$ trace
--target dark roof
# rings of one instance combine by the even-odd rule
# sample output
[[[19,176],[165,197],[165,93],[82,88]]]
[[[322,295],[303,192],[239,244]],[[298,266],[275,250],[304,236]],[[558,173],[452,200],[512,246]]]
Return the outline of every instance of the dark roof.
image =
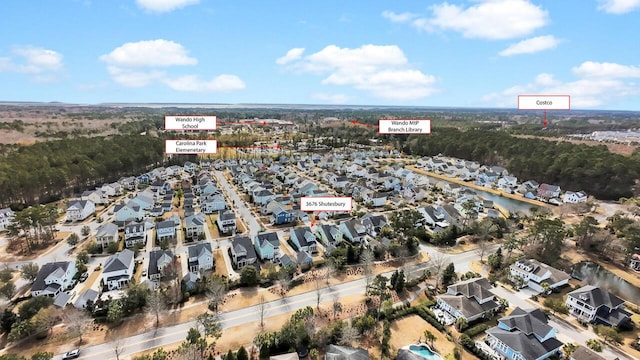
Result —
[[[167,256],[171,259],[173,259],[173,253],[169,250],[155,250],[150,252],[149,257],[148,275],[160,274],[160,270],[158,268],[158,262],[162,257],[166,255]]]
[[[156,229],[162,229],[173,228],[176,226],[174,221],[168,220],[164,221],[162,221],[157,223],[156,225]]]
[[[606,306],[610,309],[614,309],[625,302],[623,300],[607,291],[591,285],[587,285],[575,290],[568,293],[568,296],[570,296],[586,303],[595,308],[598,308],[602,306]]]
[[[366,230],[359,220],[355,219],[351,219],[342,222],[345,226],[351,237],[356,237],[363,236],[366,234]]]
[[[470,318],[488,311],[493,310],[499,307],[499,304],[492,300],[487,301],[481,304],[474,300],[466,297],[462,295],[454,295],[444,294],[437,297],[443,300],[453,308],[459,311],[466,318]]]
[[[545,338],[549,332],[553,329],[548,323],[546,316],[540,309],[525,310],[518,307],[509,315],[498,320],[512,330],[516,329],[528,335],[532,334],[536,335],[540,338]]]
[[[234,212],[230,210],[224,210],[219,213],[220,220],[228,220],[235,219],[236,217]]]
[[[270,191],[265,189],[266,190],[262,190],[255,194],[255,196],[270,196],[274,195],[273,192]]]
[[[468,298],[474,297],[480,300],[495,296],[490,290],[492,287],[488,280],[485,278],[476,278],[457,283],[448,287],[448,292],[452,292],[455,294],[461,294]]]
[[[268,242],[272,244],[275,247],[279,247],[279,240],[278,236],[276,232],[269,232],[265,233],[261,233],[256,236],[256,239],[258,244],[262,249],[264,242]]]
[[[362,222],[365,226],[369,223],[375,227],[381,227],[387,224],[387,220],[385,216],[383,215],[373,215],[367,214],[362,218]]]
[[[348,347],[346,346],[340,346],[331,344],[326,347],[325,360],[369,360],[369,354],[367,350],[359,348]]]
[[[510,332],[497,327],[493,327],[486,332],[498,339],[512,349],[522,354],[525,359],[537,359],[546,354],[552,351],[560,349],[564,344],[555,338],[550,338],[541,343],[533,334],[529,335],[519,331]]]
[[[250,238],[245,236],[236,236],[232,241],[232,246],[234,249],[235,253],[244,252],[247,254],[245,258],[249,259],[257,257],[254,247]]]
[[[296,261],[295,263],[287,254],[285,254],[281,256],[280,259],[281,266],[293,265],[294,266],[296,265]]]
[[[583,346],[578,346],[578,348],[572,353],[571,358],[571,359],[576,360],[605,360],[605,358],[595,352],[594,351]]]
[[[87,200],[77,200],[69,203],[69,204],[67,207],[67,209],[74,208],[84,209],[89,201]]]
[[[133,222],[126,224],[124,228],[125,234],[128,230],[128,232],[133,233],[138,232],[142,232],[145,230],[144,223],[140,222],[141,223],[136,222]]]
[[[313,260],[312,258],[307,252],[303,251],[298,251],[296,254],[297,263],[299,264],[303,264],[312,262]]]
[[[212,253],[211,244],[209,243],[201,243],[188,247],[188,252],[189,258],[198,257],[205,253],[213,254]]]
[[[308,246],[310,242],[314,242],[315,244],[315,236],[309,227],[299,227],[301,228],[297,228],[293,229],[294,234],[295,233],[301,247]],[[305,235],[307,232],[313,236],[313,241],[308,241]]]
[[[318,231],[324,234],[326,238],[329,243],[332,243],[338,241],[334,237],[331,230],[337,231],[338,232],[340,231],[338,227],[334,225],[326,224],[321,224],[318,229],[317,231]]]
[[[112,255],[106,260],[104,268],[103,273],[128,269],[129,265],[133,262],[134,255],[133,251],[128,249],[124,249],[124,250],[118,253]]]
[[[41,267],[33,284],[30,291],[40,291],[46,289],[47,285],[45,284],[45,280],[48,276],[54,272],[59,270],[63,274],[67,272],[68,266],[72,263],[68,262],[54,262],[45,264]]]

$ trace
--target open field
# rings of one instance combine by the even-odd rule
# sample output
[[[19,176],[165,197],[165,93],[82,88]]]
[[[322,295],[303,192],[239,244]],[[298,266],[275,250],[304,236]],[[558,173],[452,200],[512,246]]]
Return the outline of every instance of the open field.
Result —
[[[535,138],[555,142],[567,142],[575,144],[583,144],[591,146],[606,146],[608,150],[612,153],[620,154],[626,156],[630,156],[639,146],[628,145],[615,143],[606,143],[590,140],[571,139],[550,137],[546,137],[530,135],[512,135],[513,137],[520,138]]]

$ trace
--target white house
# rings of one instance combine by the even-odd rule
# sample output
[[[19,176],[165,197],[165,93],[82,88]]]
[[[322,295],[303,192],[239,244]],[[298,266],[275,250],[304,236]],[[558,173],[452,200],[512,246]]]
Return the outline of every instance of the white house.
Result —
[[[544,291],[543,284],[549,284],[549,289],[554,289],[568,284],[568,282],[571,277],[569,274],[533,259],[523,259],[517,261],[510,266],[510,276],[513,278],[518,278],[522,279],[523,287],[528,287],[536,291],[540,292]]]
[[[586,285],[567,294],[566,305],[569,309],[570,314],[583,321],[604,324],[610,326],[620,326],[630,321],[631,314],[624,310],[624,300],[605,290],[591,285]]]
[[[91,201],[95,204],[103,205],[108,203],[109,201],[108,195],[105,193],[100,189],[95,189],[97,190],[92,190],[84,191],[81,195],[81,200],[87,200]]]
[[[154,281],[159,281],[163,276],[163,272],[164,268],[172,262],[174,258],[173,253],[169,250],[154,250],[149,253],[148,276],[149,280]]]
[[[216,212],[222,210],[226,209],[226,203],[222,195],[218,195],[203,201],[201,204],[201,211],[207,214],[211,214]]]
[[[469,322],[491,315],[499,309],[499,305],[495,300],[495,296],[491,291],[492,287],[486,278],[475,278],[450,285],[445,294],[437,296],[437,303],[440,308],[447,312],[455,318],[462,318]]]
[[[10,208],[3,208],[5,209],[0,209],[0,231],[4,231],[14,218],[15,214]]]
[[[170,220],[166,220],[168,221],[163,221],[156,224],[156,236],[159,244],[165,240],[172,240],[176,238],[176,226],[174,222]]]
[[[113,223],[105,223],[100,226],[97,231],[96,236],[95,234],[96,243],[102,247],[103,249],[107,247],[109,243],[116,242],[118,241],[118,226]]]
[[[112,255],[106,260],[102,276],[102,281],[104,285],[109,291],[113,290],[120,289],[131,281],[133,275],[134,265],[134,252],[128,249],[124,249],[123,251]]]
[[[82,221],[90,216],[95,213],[95,205],[92,201],[84,200],[78,200],[70,202],[66,210],[66,221]]]
[[[140,244],[144,245],[146,242],[146,228],[144,223],[132,222],[124,226],[124,233],[125,245],[128,249],[136,245],[136,244]]]
[[[344,238],[348,239],[352,243],[364,243],[367,235],[367,230],[365,226],[357,219],[351,219],[341,222],[339,225],[339,229],[342,234]]]
[[[124,191],[123,187],[120,183],[116,182],[108,184],[104,184],[101,188],[101,189],[107,196],[111,197],[115,196],[122,195]]]
[[[114,207],[114,211],[116,219],[116,222],[122,223],[128,221],[140,221],[144,218],[144,213],[141,207],[136,202],[131,201],[124,205],[117,205]]]
[[[40,269],[34,282],[31,288],[31,292],[32,296],[45,296],[54,297],[71,285],[73,277],[76,273],[76,266],[74,260],[66,262],[57,262],[44,264]]]
[[[213,268],[214,262],[210,243],[201,243],[196,245],[190,246],[188,249],[188,257],[189,255],[188,263],[189,271],[196,273],[205,270],[209,270]]]
[[[205,228],[206,220],[204,213],[196,213],[196,214],[189,216],[185,218],[185,232],[186,230],[185,239],[195,240],[199,239],[199,237],[205,233],[204,226]]]
[[[583,191],[576,192],[570,191],[566,191],[564,195],[563,196],[563,202],[566,203],[577,203],[586,202],[588,198],[588,195]]]
[[[221,233],[226,234],[230,233],[236,230],[236,217],[234,212],[230,210],[225,210],[220,212],[216,221],[218,227]]]

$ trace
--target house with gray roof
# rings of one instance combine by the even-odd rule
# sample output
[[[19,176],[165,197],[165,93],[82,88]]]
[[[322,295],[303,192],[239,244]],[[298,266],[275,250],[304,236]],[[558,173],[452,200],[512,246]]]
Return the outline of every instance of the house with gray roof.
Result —
[[[196,213],[192,215],[185,218],[185,238],[191,240],[195,240],[199,239],[201,235],[204,235],[205,231],[204,227],[206,226],[206,219],[205,214],[201,213]]]
[[[170,220],[162,221],[156,224],[156,234],[158,244],[159,244],[166,240],[170,241],[176,238],[176,225],[174,221]]]
[[[212,270],[214,263],[214,257],[213,259],[211,244],[207,242],[204,242],[199,244],[193,245],[188,248],[188,267],[190,272],[197,273],[204,270]]]
[[[603,357],[594,351],[586,347],[580,345],[571,355],[569,360],[604,360],[607,359]]]
[[[118,233],[118,228],[117,224],[113,223],[103,223],[97,230],[95,237],[96,243],[102,247],[103,249],[107,247],[109,243],[116,242],[119,240]]]
[[[590,285],[586,285],[567,294],[566,305],[569,309],[570,314],[582,321],[619,327],[628,324],[631,320],[630,318],[631,314],[624,310],[624,300],[609,292],[601,288]]]
[[[339,225],[339,229],[343,234],[344,238],[348,240],[353,243],[361,243],[366,242],[367,230],[365,226],[357,219],[352,219],[343,221]]]
[[[97,299],[98,299],[100,294],[96,291],[92,289],[88,289],[82,293],[76,300],[74,304],[75,307],[79,309],[86,309],[87,306],[89,302],[94,303],[95,303]]]
[[[544,290],[543,284],[547,283],[550,289],[554,289],[568,284],[568,280],[572,277],[567,273],[533,259],[522,259],[517,261],[510,266],[510,276],[513,278],[518,278],[522,279],[523,287],[528,287],[536,291],[541,292]]]
[[[220,233],[225,234],[233,233],[236,229],[236,217],[235,213],[231,210],[224,210],[220,211],[216,220],[216,223],[219,229]]]
[[[254,247],[250,238],[245,236],[237,236],[232,239],[231,245],[231,253],[233,262],[237,269],[239,269],[245,266],[253,264],[257,261],[257,256]]]
[[[148,278],[153,281],[159,281],[163,276],[163,269],[167,266],[171,264],[174,259],[173,253],[169,250],[154,250],[149,253]]]
[[[280,245],[280,241],[278,236],[276,232],[264,232],[256,235],[254,239],[254,244],[258,257],[262,260],[278,260],[281,254]]]
[[[75,261],[46,263],[40,268],[36,278],[31,288],[31,292],[32,296],[44,296],[55,297],[72,284],[73,277],[76,273],[76,266]]]
[[[5,209],[0,209],[0,231],[4,231],[6,228],[12,221],[15,215],[15,212],[9,208],[3,208]]]
[[[134,265],[134,252],[128,249],[123,249],[125,250],[112,255],[105,261],[102,276],[102,283],[109,291],[120,289],[129,283],[133,275]]]
[[[335,246],[343,240],[343,234],[337,226],[332,224],[318,224],[316,227],[316,236],[323,244]]]
[[[77,200],[75,201],[71,201],[67,207],[66,212],[66,221],[80,221],[84,220],[90,216],[95,213],[95,205],[92,201],[86,200]]]
[[[137,244],[145,245],[146,241],[146,225],[142,222],[132,222],[124,225],[124,232],[125,246],[128,248],[134,247]]]
[[[463,318],[469,323],[473,321],[489,315],[499,310],[499,305],[495,300],[496,296],[491,292],[492,286],[486,278],[476,278],[464,281],[448,286],[447,293],[437,296],[437,303],[440,308],[450,314],[455,318]]]
[[[547,317],[540,309],[535,309],[525,310],[518,307],[509,315],[498,320],[498,325],[486,331],[487,337],[487,342],[491,348],[507,359],[514,360],[542,360],[555,355],[561,355],[561,349],[564,344],[556,338],[557,330],[549,325]]]
[[[290,238],[297,250],[304,250],[312,254],[313,253],[317,252],[316,238],[310,228],[305,226],[297,228],[291,230],[290,234]]]
[[[382,228],[388,224],[387,218],[383,215],[374,215],[369,213],[364,215],[361,219],[361,224],[365,227],[366,231],[370,236],[375,237],[381,232]]]

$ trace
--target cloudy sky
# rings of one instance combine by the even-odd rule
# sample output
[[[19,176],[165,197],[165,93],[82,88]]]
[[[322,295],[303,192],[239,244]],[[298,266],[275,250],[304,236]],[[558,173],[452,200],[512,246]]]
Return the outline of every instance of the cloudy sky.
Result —
[[[640,110],[640,0],[513,0],[387,1],[243,0],[233,1],[211,0],[23,0],[3,2],[0,44],[0,101],[55,101],[91,104],[105,102],[265,103],[496,107],[516,107],[518,94],[570,94],[573,108]]]

